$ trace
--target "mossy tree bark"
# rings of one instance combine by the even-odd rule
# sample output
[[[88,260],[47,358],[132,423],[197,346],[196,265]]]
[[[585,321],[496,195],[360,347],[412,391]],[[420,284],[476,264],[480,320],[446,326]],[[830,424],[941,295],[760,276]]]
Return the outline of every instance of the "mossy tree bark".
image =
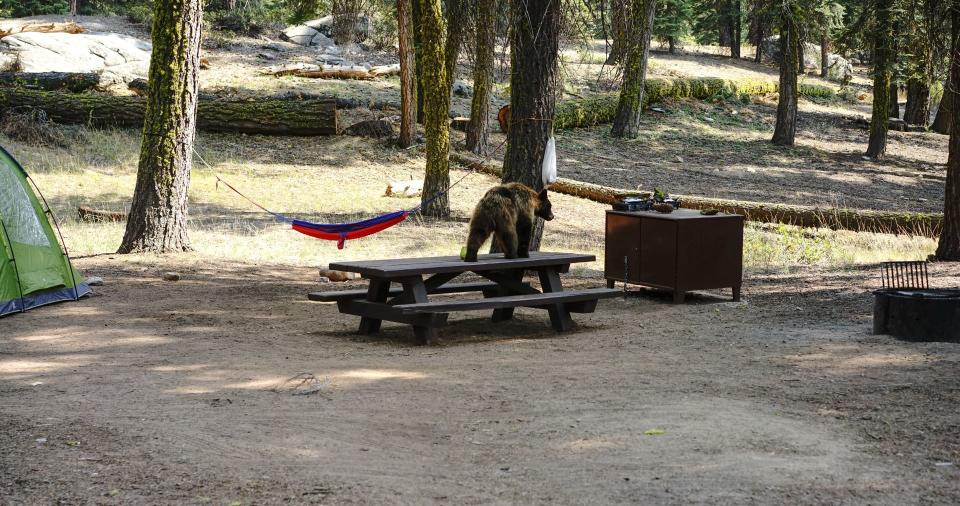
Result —
[[[201,0],[156,0],[152,30],[152,52],[149,70],[149,93],[143,129],[136,185],[125,232],[119,252],[124,253],[148,251],[162,253],[190,250],[187,232],[187,195],[190,177],[196,121],[202,12]]]
[[[542,166],[544,153],[547,143],[553,132],[553,122],[556,106],[559,42],[561,27],[561,3],[554,0],[514,0],[511,4],[511,70],[510,85],[511,89],[510,124],[507,135],[507,147],[503,164],[503,182],[519,182],[538,190],[542,189]],[[538,251],[543,229],[543,220],[537,219],[531,239],[531,251]]]
[[[444,64],[448,90],[450,89],[456,77],[456,68],[459,58],[462,45],[466,34],[468,14],[467,10],[468,4],[468,0],[447,0],[446,5],[446,27],[445,60]]]
[[[953,94],[949,93],[950,85],[949,80],[944,84],[944,92],[934,120],[930,127],[932,131],[943,134],[950,134],[952,122]]]
[[[639,133],[639,124],[643,106],[646,74],[649,56],[650,45],[657,0],[632,0],[631,10],[632,14],[631,23],[634,29],[631,35],[623,71],[623,84],[621,89],[619,102],[611,133],[614,137],[629,138],[636,138]]]
[[[730,0],[730,14],[729,16],[731,28],[731,57],[735,59],[741,59],[742,27],[742,11],[741,0]]]
[[[890,114],[891,98],[891,85],[893,58],[892,49],[892,35],[893,31],[892,20],[893,0],[879,0],[876,9],[876,25],[874,37],[874,67],[873,108],[869,140],[866,155],[875,160],[882,159],[885,155],[888,128]]]
[[[944,214],[944,222],[935,256],[938,260],[951,261],[960,261],[960,115],[952,113],[947,170],[947,179],[945,185]],[[944,92],[952,95],[951,99],[953,104],[957,104],[960,99],[960,46],[956,42],[960,36],[960,0],[953,0],[951,6],[952,30],[952,38],[953,42],[951,53],[950,79]]]
[[[466,148],[471,152],[481,155],[486,153],[488,138],[488,120],[490,112],[490,93],[492,86],[494,67],[497,0],[476,0],[476,32],[474,76],[474,93],[472,99],[470,120],[466,132]]]
[[[415,72],[414,77],[416,84],[416,105],[417,123],[423,124],[424,119],[424,106],[423,102],[424,98],[422,76],[422,54],[421,50],[422,32],[422,26],[421,5],[419,0],[411,0],[412,4],[411,12],[413,30],[412,33],[415,63]]]
[[[449,185],[449,118],[450,94],[449,83],[446,73],[445,51],[446,39],[446,25],[441,8],[441,0],[419,0],[421,18],[421,54],[420,73],[422,81],[424,112],[424,126],[426,141],[426,170],[422,194],[423,212],[427,216],[442,217],[449,216],[450,210],[447,192]]]
[[[417,98],[416,69],[413,40],[412,4],[412,0],[397,0],[398,41],[399,45],[401,100],[401,121],[398,144],[402,148],[406,148],[412,145],[416,130],[416,110]]]
[[[798,51],[797,22],[794,6],[786,1],[781,14],[781,24],[780,45],[781,59],[779,73],[779,95],[775,130],[772,140],[772,144],[792,146],[795,141],[799,90],[797,78],[798,68],[797,62],[801,57]]]

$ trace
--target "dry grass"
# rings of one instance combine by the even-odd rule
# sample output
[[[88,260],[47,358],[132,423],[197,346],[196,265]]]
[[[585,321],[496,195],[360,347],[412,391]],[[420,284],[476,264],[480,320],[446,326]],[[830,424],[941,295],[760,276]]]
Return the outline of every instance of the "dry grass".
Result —
[[[456,255],[462,244],[471,207],[496,179],[478,173],[468,178],[452,192],[453,219],[446,221],[428,221],[415,216],[401,225],[371,237],[349,242],[344,250],[336,250],[336,244],[299,235],[221,186],[218,191],[214,170],[253,199],[278,212],[318,222],[344,222],[417,205],[417,200],[382,196],[389,180],[422,178],[423,155],[416,150],[401,151],[376,142],[348,137],[326,138],[292,138],[200,134],[198,152],[213,170],[196,161],[190,191],[190,235],[196,252],[188,255],[198,262],[215,258],[248,263],[320,266],[338,260],[401,256]],[[85,141],[68,149],[30,145],[1,138],[39,183],[63,224],[64,235],[73,255],[113,254],[123,233],[123,224],[78,222],[75,211],[80,204],[113,211],[124,211],[134,187],[138,141],[137,131],[91,131],[84,133]],[[750,224],[745,233],[745,262],[750,270],[786,270],[809,265],[846,266],[883,260],[922,258],[936,247],[930,239]],[[599,262],[578,267],[580,274],[599,276],[602,271],[603,213],[607,206],[563,195],[553,195],[556,219],[547,226],[543,248],[596,253]],[[152,256],[132,257],[133,262],[153,263],[161,261]],[[450,177],[455,180],[465,172],[454,169]]]

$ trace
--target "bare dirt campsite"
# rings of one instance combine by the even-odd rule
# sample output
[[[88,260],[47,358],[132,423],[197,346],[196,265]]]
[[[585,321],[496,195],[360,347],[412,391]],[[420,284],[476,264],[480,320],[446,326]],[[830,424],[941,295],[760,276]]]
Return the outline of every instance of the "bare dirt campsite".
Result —
[[[148,29],[157,12],[188,18],[197,2],[130,2],[116,8],[80,1],[77,16],[62,15],[71,7],[42,0],[18,7],[0,0],[0,73],[0,144],[20,166],[0,157],[0,444],[0,504],[731,504],[959,504],[960,495],[960,344],[955,339],[875,334],[875,292],[901,280],[883,279],[882,262],[921,262],[932,289],[960,288],[960,262],[942,261],[950,219],[951,140],[933,128],[944,89],[932,85],[924,127],[887,116],[884,156],[870,156],[876,59],[856,28],[863,7],[840,0],[827,76],[809,66],[797,80],[795,136],[787,146],[770,142],[781,126],[782,71],[771,56],[754,62],[753,2],[743,2],[742,58],[716,43],[716,19],[692,14],[698,0],[665,0],[657,12],[642,104],[631,136],[612,135],[620,95],[632,78],[630,56],[645,40],[635,34],[621,61],[606,63],[617,33],[615,8],[644,1],[583,2],[563,15],[554,53],[549,128],[531,119],[530,104],[544,102],[512,73],[511,52],[529,80],[544,78],[526,66],[550,44],[516,46],[515,11],[501,1],[489,75],[484,155],[466,149],[476,131],[455,126],[475,113],[484,0],[426,0],[441,18],[469,6],[467,33],[444,92],[431,93],[433,71],[421,75],[426,108],[449,106],[448,114],[427,114],[403,148],[403,127],[412,111],[403,74],[403,5],[373,1],[343,29],[324,2],[207,2],[201,46],[175,59],[198,75],[196,136],[150,115],[171,105],[149,95],[163,91],[147,68],[169,43],[174,30]],[[653,209],[623,212],[630,218],[745,216],[733,247],[707,226],[669,261],[678,284],[689,252],[703,266],[735,250],[740,301],[729,284],[689,290],[680,304],[661,283],[607,281],[657,275],[609,253],[630,243],[643,263],[682,242],[653,237],[611,236],[605,213],[631,201]],[[474,269],[461,259],[475,208],[491,187],[531,175],[530,186],[547,186],[553,215],[530,258],[483,254]],[[68,280],[23,294],[25,265],[42,257]],[[51,257],[25,248],[21,224],[50,222]],[[331,269],[331,264],[392,267],[400,274],[384,287],[373,268],[362,277]],[[763,48],[789,28],[757,10]],[[69,293],[74,283],[93,286],[91,295],[47,306],[49,293]],[[460,269],[477,294],[437,293]],[[542,260],[556,252],[593,260],[557,267]],[[558,180],[548,180],[548,142],[554,136]],[[406,210],[398,225],[348,239]],[[942,84],[949,59],[943,54],[929,70]],[[151,243],[151,228],[176,228],[180,230]],[[437,323],[436,340],[420,340],[424,325]],[[517,0],[532,10],[557,8],[539,0]],[[449,180],[432,192],[438,165]],[[45,69],[55,57],[78,68]],[[321,239],[293,231],[288,216]],[[152,135],[172,135],[169,142],[141,143]],[[293,22],[296,4],[314,6]],[[508,133],[498,127],[509,104]]]

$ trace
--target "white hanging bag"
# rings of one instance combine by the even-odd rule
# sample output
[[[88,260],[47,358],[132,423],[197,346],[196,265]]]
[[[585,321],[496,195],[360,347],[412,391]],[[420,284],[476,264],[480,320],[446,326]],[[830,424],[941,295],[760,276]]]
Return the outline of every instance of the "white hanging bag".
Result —
[[[548,186],[557,180],[557,166],[556,145],[555,138],[551,136],[546,146],[542,166],[542,181],[544,186]]]

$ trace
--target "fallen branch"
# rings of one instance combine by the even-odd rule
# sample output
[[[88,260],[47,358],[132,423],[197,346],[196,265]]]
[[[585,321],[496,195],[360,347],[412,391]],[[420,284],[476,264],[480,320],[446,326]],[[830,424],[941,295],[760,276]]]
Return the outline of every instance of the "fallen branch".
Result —
[[[64,22],[62,23],[37,23],[27,24],[17,27],[13,27],[9,29],[0,29],[0,38],[17,33],[30,32],[39,32],[44,33],[61,32],[73,34],[85,33],[85,29],[81,26],[74,22]]]
[[[748,221],[793,225],[802,227],[838,229],[865,232],[901,234],[930,237],[938,237],[942,228],[943,215],[939,213],[918,213],[835,208],[821,208],[806,206],[764,203],[674,195],[681,200],[683,208],[698,209],[716,209],[720,211],[743,215]],[[560,178],[549,187],[551,191],[583,198],[596,202],[609,205],[628,196],[649,196],[651,192],[620,189]],[[466,154],[451,153],[450,159],[467,168],[502,178],[502,169]]]
[[[88,206],[78,206],[78,216],[81,221],[90,222],[122,222],[127,220],[127,213],[123,212],[117,212],[94,209]]]

